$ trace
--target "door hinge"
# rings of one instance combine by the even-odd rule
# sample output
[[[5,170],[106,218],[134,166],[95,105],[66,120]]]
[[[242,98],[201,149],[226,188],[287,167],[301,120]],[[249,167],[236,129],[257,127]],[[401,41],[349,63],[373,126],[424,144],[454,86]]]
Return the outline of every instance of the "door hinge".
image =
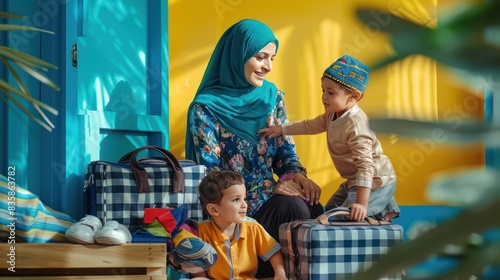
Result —
[[[72,63],[73,67],[77,68],[77,44],[75,43],[72,47]]]

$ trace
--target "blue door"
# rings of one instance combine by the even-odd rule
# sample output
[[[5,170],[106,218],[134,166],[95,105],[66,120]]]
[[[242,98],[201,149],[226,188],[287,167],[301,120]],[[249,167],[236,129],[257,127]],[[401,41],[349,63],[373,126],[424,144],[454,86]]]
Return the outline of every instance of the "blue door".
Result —
[[[65,197],[68,198],[62,209],[76,218],[83,216],[81,197],[83,189],[83,176],[88,163],[96,160],[117,161],[122,155],[135,148],[150,144],[169,148],[168,109],[168,61],[167,0],[113,0],[80,0],[67,2],[67,46],[71,45],[72,67],[67,68],[66,113],[66,163],[63,168],[66,175]],[[72,17],[76,17],[74,23],[70,22]]]
[[[57,70],[49,69],[46,75],[60,86],[61,91],[57,92],[45,86],[25,73],[21,75],[33,96],[58,110],[59,116],[49,116],[56,129],[50,132],[45,130],[9,103],[0,102],[0,175],[15,168],[15,174],[9,174],[20,188],[27,189],[38,196],[47,206],[66,213],[77,219],[83,216],[83,195],[85,167],[93,160],[116,161],[124,154],[132,149],[149,144],[169,148],[168,87],[168,34],[167,30],[168,6],[167,0],[52,0],[34,1],[0,0],[0,11],[24,15],[23,19],[1,19],[0,23],[11,23],[36,27],[53,32],[53,34],[23,31],[6,33],[0,31],[0,45],[5,45],[34,56],[57,66]],[[17,81],[0,66],[0,79],[13,84]],[[32,106],[21,100],[33,114],[37,114]]]

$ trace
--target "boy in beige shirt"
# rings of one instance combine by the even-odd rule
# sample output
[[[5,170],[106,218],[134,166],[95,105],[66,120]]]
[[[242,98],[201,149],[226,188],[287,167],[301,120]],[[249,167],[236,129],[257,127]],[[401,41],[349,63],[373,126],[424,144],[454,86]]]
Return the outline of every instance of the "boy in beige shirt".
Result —
[[[346,179],[329,200],[325,206],[326,210],[341,206],[350,208],[350,219],[355,220],[361,220],[368,216],[380,220],[391,220],[399,215],[400,211],[394,197],[396,186],[396,176],[391,161],[383,152],[381,145],[374,132],[370,129],[367,116],[358,105],[358,101],[362,98],[369,78],[369,68],[358,60],[351,56],[345,55],[337,60],[325,70],[321,78],[322,88],[322,99],[326,112],[313,119],[295,122],[262,129],[258,132],[267,137],[275,137],[281,135],[318,134],[326,131],[328,149],[335,167],[341,176]]]

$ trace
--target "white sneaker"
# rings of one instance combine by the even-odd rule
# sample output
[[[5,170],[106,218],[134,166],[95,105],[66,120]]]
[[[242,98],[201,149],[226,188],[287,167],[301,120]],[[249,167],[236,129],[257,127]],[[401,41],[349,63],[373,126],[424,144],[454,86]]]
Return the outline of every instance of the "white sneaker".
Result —
[[[99,218],[91,215],[87,215],[80,220],[72,225],[66,230],[65,235],[66,239],[72,243],[87,244],[95,244],[95,236],[96,232],[102,228],[102,224]]]
[[[131,234],[127,227],[115,221],[108,221],[100,230],[96,232],[95,237],[95,242],[99,244],[112,245],[123,244],[131,242],[132,238]]]

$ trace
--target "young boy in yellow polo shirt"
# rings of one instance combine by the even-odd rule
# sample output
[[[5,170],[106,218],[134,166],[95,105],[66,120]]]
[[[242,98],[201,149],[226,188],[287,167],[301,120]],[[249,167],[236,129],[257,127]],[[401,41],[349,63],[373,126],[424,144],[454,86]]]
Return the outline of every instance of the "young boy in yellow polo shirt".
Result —
[[[274,269],[274,279],[286,279],[285,271],[279,243],[267,233],[261,225],[253,219],[246,216],[247,210],[247,205],[245,201],[246,189],[242,175],[231,171],[218,171],[212,170],[201,181],[198,188],[199,198],[204,211],[211,218],[198,224],[198,234],[202,240],[211,244],[217,253],[217,262],[205,272],[190,276],[197,277],[207,277],[211,279],[254,279],[258,266],[258,257],[265,261],[269,261]]]

